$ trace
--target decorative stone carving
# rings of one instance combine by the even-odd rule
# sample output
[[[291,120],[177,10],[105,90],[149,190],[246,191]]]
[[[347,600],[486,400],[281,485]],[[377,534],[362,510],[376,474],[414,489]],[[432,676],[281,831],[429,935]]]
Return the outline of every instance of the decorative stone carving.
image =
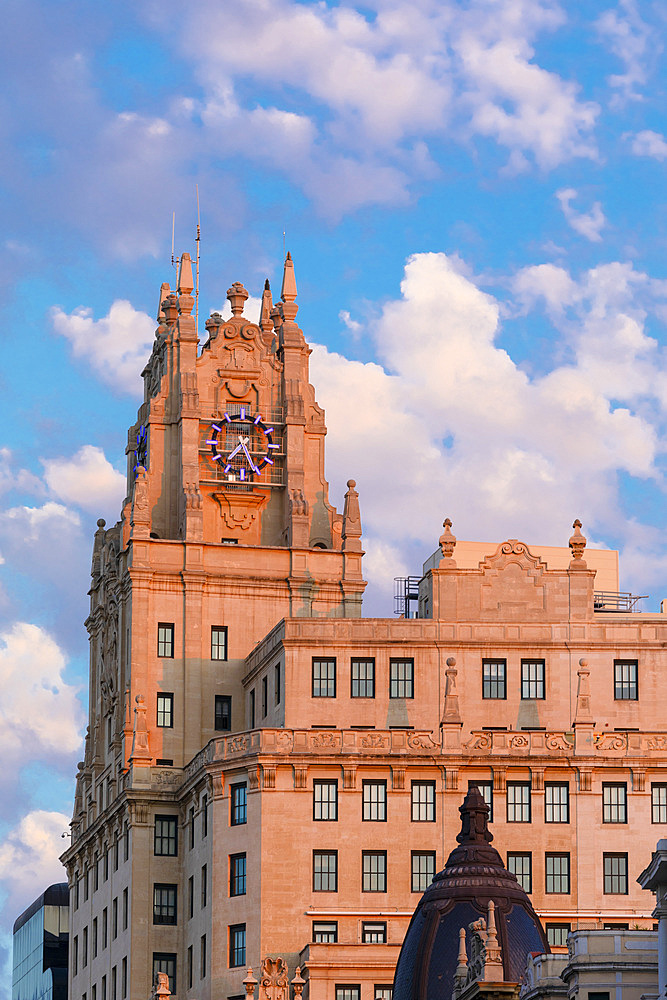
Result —
[[[550,751],[566,753],[571,753],[574,745],[566,739],[563,733],[548,733],[545,738],[545,748]]]
[[[141,465],[137,470],[134,484],[131,517],[132,539],[148,538],[150,533],[150,520],[147,471]]]
[[[289,990],[287,966],[283,958],[279,957],[275,959],[267,958],[263,959],[261,966],[258,996],[259,1000],[289,1000]]]
[[[152,758],[149,747],[149,737],[146,722],[146,715],[147,711],[144,699],[142,695],[138,694],[135,699],[136,705],[134,712],[134,723],[132,752],[130,758],[131,765],[147,766],[152,763]]]
[[[408,732],[407,739],[408,747],[413,750],[434,751],[440,749],[440,744],[435,742],[428,733],[416,733]]]
[[[591,708],[590,673],[587,659],[581,658],[579,662],[577,696],[575,715],[573,723],[573,727],[588,727],[592,728],[594,725]]]
[[[169,979],[167,973],[159,972],[155,974],[153,987],[151,995],[151,1000],[162,1000],[171,996],[171,993],[169,987]]]
[[[248,1000],[251,1000],[254,994],[258,981],[254,976],[252,968],[248,966],[246,976],[243,983]]]
[[[294,789],[305,789],[307,786],[307,775],[308,771],[307,767],[299,767],[295,765],[293,766],[294,778]]]
[[[370,733],[361,737],[359,741],[360,748],[365,749],[373,749],[382,750],[388,748],[390,744],[390,737],[377,734]]]
[[[594,742],[594,746],[597,751],[623,751],[627,750],[627,734],[621,733],[603,733],[595,733]]]
[[[457,679],[456,660],[453,656],[446,659],[447,668],[445,672],[446,678],[446,689],[443,713],[441,721],[443,725],[453,725],[458,726],[462,725],[457,687]]]
[[[361,551],[361,543],[362,529],[358,494],[356,490],[356,480],[350,479],[347,483],[348,490],[345,494],[342,527],[342,548],[347,551]]]
[[[230,303],[233,316],[238,316],[242,315],[245,301],[249,298],[249,294],[241,282],[236,281],[227,291],[227,298]]]

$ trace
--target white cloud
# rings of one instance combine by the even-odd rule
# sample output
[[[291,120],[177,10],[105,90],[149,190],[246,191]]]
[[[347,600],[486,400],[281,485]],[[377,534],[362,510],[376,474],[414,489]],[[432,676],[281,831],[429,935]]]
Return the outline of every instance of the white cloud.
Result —
[[[667,159],[667,141],[662,134],[649,130],[645,130],[634,135],[632,143],[632,151],[635,155],[651,157],[660,161]]]
[[[68,840],[62,838],[62,832],[68,832],[70,818],[63,813],[35,809],[23,817],[16,827],[11,830],[0,845],[0,877],[9,896],[5,909],[16,916],[51,884],[67,881],[66,871],[58,859],[60,855],[69,844]]]
[[[316,346],[311,361],[318,398],[327,411],[328,476],[333,483],[355,477],[360,493],[365,536],[370,539],[381,574],[409,560],[412,540],[420,540],[423,553],[435,548],[444,515],[452,516],[458,537],[520,537],[548,544],[566,544],[571,519],[578,514],[598,535],[618,527],[621,502],[618,490],[618,472],[643,478],[656,477],[661,419],[656,414],[667,366],[643,328],[642,311],[635,300],[649,289],[646,277],[621,264],[594,269],[578,280],[550,264],[520,272],[516,281],[526,307],[536,308],[542,296],[566,332],[574,360],[531,379],[496,342],[500,331],[498,301],[478,287],[459,262],[440,254],[419,254],[408,260],[400,297],[387,303],[370,331],[381,364],[356,362]]]
[[[136,396],[141,394],[140,374],[151,353],[156,323],[145,313],[135,310],[128,300],[115,300],[106,317],[95,321],[91,308],[81,307],[68,314],[58,307],[51,309],[51,320],[55,332],[65,337],[70,343],[75,357],[83,359],[91,365],[101,379],[118,391]]]
[[[125,493],[126,478],[114,468],[106,458],[102,449],[91,445],[83,445],[72,458],[59,457],[48,459],[40,459],[45,471],[45,479],[50,492],[59,499],[97,514],[104,513],[116,517]]]
[[[607,43],[612,53],[618,57],[624,65],[624,72],[608,76],[608,82],[616,92],[611,102],[612,106],[621,106],[629,100],[641,100],[642,96],[638,89],[646,83],[648,76],[648,68],[652,60],[661,49],[649,27],[641,18],[635,0],[620,0],[616,8],[607,10],[601,14],[596,23],[598,33]]]
[[[572,203],[577,197],[577,191],[572,188],[559,189],[556,195],[567,222],[571,228],[592,242],[598,242],[602,240],[601,231],[607,223],[599,201],[595,202],[589,212],[578,212],[572,207]]]
[[[340,319],[348,330],[349,330],[354,334],[358,334],[362,328],[362,324],[358,321],[353,319],[349,311],[347,310],[340,310],[338,315]]]
[[[77,698],[77,689],[66,682],[63,675],[66,665],[65,657],[59,646],[43,628],[33,624],[19,622],[0,634],[0,689],[4,692],[0,704],[0,751],[6,764],[10,761],[25,763],[29,760],[70,754],[79,747],[81,739],[82,710]]]

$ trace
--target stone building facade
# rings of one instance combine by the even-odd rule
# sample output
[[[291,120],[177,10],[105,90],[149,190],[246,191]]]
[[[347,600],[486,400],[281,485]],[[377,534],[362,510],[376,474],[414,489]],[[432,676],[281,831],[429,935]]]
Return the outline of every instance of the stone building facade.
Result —
[[[600,927],[609,923],[650,925],[652,916],[634,881],[667,813],[667,733],[662,705],[667,615],[608,611],[598,592],[618,590],[613,553],[587,552],[578,522],[568,548],[546,551],[512,539],[482,551],[455,541],[449,523],[419,582],[419,618],[363,619],[361,519],[355,481],[349,480],[342,513],[330,504],[324,470],[325,421],[308,376],[309,347],[298,325],[294,269],[288,254],[279,304],[266,288],[258,325],[242,316],[246,290],[237,282],[229,290],[231,320],[214,313],[206,323],[207,339],[198,349],[190,260],[183,255],[176,292],[162,285],[154,350],[144,371],[145,398],[128,436],[128,495],[115,527],[98,522],[93,551],[90,618],[90,721],[78,775],[70,847],[64,855],[71,890],[70,996],[75,1000],[122,1000],[149,995],[154,972],[167,972],[173,995],[201,1000],[241,997],[246,970],[268,955],[285,957],[291,978],[299,965],[307,1000],[389,1000],[398,951],[415,906],[458,829],[458,807],[469,782],[477,783],[492,809],[496,848],[527,890],[553,942],[563,941],[566,927]]]

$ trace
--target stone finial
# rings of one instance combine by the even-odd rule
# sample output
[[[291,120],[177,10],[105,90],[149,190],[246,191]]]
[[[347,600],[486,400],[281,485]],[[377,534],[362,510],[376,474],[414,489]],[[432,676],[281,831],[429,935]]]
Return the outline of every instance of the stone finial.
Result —
[[[167,326],[175,325],[178,315],[178,301],[176,295],[171,291],[162,302],[162,310]]]
[[[489,899],[487,917],[487,934],[485,946],[485,964],[502,964],[501,952],[497,936],[495,921],[495,903]]]
[[[493,835],[488,828],[488,821],[489,809],[476,785],[471,785],[459,810],[461,816],[462,828],[456,839],[459,844],[470,843],[490,843],[493,839]]]
[[[144,765],[150,764],[152,760],[149,747],[149,739],[146,721],[147,710],[143,696],[139,693],[135,699],[133,739],[132,750],[130,758],[130,763]]]
[[[252,967],[248,967],[246,976],[243,982],[245,990],[246,996],[249,1000],[253,997],[258,980],[254,977]]]
[[[452,995],[452,1000],[457,1000],[462,992],[467,980],[468,974],[468,959],[466,947],[466,931],[464,926],[459,929],[459,946],[457,962],[457,966],[454,975],[454,983]]]
[[[268,278],[267,277],[262,296],[259,325],[266,339],[272,339],[273,333],[273,321],[271,317],[273,308],[272,295]]]
[[[227,297],[230,302],[233,316],[242,315],[245,301],[249,298],[249,294],[241,282],[234,282],[231,287],[227,290]]]
[[[152,1000],[161,1000],[161,998],[167,998],[171,996],[171,992],[169,988],[169,978],[166,972],[157,972],[155,975],[152,993]]]
[[[456,566],[453,555],[457,540],[451,531],[452,523],[451,518],[446,518],[443,523],[444,532],[439,539],[439,543],[443,557],[440,562],[440,566]]]
[[[447,668],[445,672],[446,678],[446,689],[442,722],[443,725],[454,725],[458,726],[462,725],[457,688],[457,680],[456,659],[450,656],[446,661]]]
[[[301,975],[301,968],[297,966],[295,975],[291,981],[291,983],[293,990],[293,996],[294,1000],[299,1000],[302,994],[305,985],[305,981]]]
[[[171,293],[170,285],[166,282],[162,282],[160,289],[160,293],[156,319],[159,324],[165,320],[163,304],[165,300]]]
[[[342,529],[342,549],[349,551],[361,551],[361,543],[362,529],[359,504],[359,496],[356,490],[356,480],[350,479],[347,483],[348,490],[345,495],[344,502]]]
[[[591,704],[590,671],[586,657],[579,660],[577,696],[575,715],[572,727],[585,726],[593,729],[595,723],[592,716]]]
[[[194,289],[194,285],[191,258],[189,253],[183,253],[180,259],[178,274],[178,283],[177,288],[179,295],[190,295]]]
[[[586,547],[587,540],[581,531],[582,522],[577,517],[573,524],[574,531],[569,540],[569,544],[572,554],[572,563],[577,564],[577,568],[587,568],[583,558],[584,551]]]

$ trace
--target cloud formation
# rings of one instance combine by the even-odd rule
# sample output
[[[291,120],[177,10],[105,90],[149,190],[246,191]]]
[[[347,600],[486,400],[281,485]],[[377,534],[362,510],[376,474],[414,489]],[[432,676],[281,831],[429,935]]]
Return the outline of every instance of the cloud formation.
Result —
[[[40,460],[44,468],[44,478],[51,494],[66,503],[75,505],[98,515],[103,513],[110,517],[116,518],[125,494],[126,478],[114,468],[106,458],[101,448],[91,445],[83,445],[72,458],[58,457]]]
[[[94,369],[101,380],[118,392],[136,396],[141,394],[140,375],[151,353],[155,330],[157,323],[144,313],[135,310],[128,300],[119,299],[114,301],[105,317],[94,320],[92,308],[80,307],[68,314],[58,307],[52,307],[51,320],[54,331],[68,340],[75,358],[85,360]]]
[[[589,212],[578,212],[573,208],[572,203],[577,197],[577,191],[572,188],[565,188],[558,191],[556,195],[566,220],[572,229],[592,242],[600,242],[602,238],[601,231],[607,223],[599,201],[595,202]]]
[[[636,155],[649,157],[662,161],[667,158],[667,141],[662,134],[651,130],[644,130],[634,135],[632,143],[632,152]]]
[[[33,810],[21,819],[0,844],[0,878],[8,895],[3,909],[14,919],[50,884],[67,881],[66,871],[58,859],[69,842],[62,838],[62,833],[69,830],[70,817],[56,811]]]

